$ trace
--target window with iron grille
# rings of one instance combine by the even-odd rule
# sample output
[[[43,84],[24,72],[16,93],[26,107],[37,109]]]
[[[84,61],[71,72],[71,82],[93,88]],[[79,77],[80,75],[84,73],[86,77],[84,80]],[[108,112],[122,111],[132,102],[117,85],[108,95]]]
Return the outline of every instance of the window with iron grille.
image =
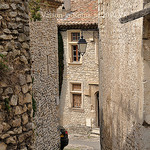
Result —
[[[80,33],[76,32],[78,33],[71,33],[71,41],[77,41],[78,42],[80,38]]]

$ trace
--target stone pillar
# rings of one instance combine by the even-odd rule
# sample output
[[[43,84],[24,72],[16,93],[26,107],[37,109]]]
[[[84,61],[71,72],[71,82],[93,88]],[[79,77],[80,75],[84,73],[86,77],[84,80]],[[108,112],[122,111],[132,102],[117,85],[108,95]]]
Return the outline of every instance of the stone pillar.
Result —
[[[45,149],[46,150],[55,150],[59,149],[60,143],[60,135],[58,128],[59,124],[58,122],[57,107],[56,102],[59,95],[58,80],[58,62],[57,29],[56,9],[62,3],[53,1],[49,2],[50,1],[44,1],[41,5],[41,9],[42,21],[31,22],[30,24],[31,34],[31,41],[32,59],[33,63],[32,68],[33,73],[34,81],[33,85],[34,97],[37,103],[37,111],[35,115],[36,133],[36,140],[35,145],[36,149],[41,150]],[[43,3],[46,2],[45,4]]]
[[[33,140],[32,137],[33,133],[32,126],[32,113],[33,115],[32,106],[32,89],[31,68],[30,56],[29,41],[29,27],[28,4],[28,0],[9,0],[5,1],[0,1],[0,54],[2,54],[6,57],[7,61],[6,63],[9,69],[4,71],[0,73],[0,150],[23,150],[32,149],[32,144]]]

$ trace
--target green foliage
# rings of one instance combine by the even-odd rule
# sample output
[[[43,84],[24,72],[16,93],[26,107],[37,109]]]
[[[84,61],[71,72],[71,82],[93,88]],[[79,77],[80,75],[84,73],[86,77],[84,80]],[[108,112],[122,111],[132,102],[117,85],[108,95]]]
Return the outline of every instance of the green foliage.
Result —
[[[36,21],[41,21],[42,19],[41,15],[39,11],[40,11],[40,1],[42,0],[29,0],[29,4],[30,12],[31,18],[30,16],[31,20]]]
[[[4,74],[8,69],[8,66],[6,65],[7,61],[4,55],[0,54],[0,75]]]
[[[11,108],[10,106],[10,102],[8,98],[5,98],[4,102],[5,100],[5,107],[8,112],[10,112]]]
[[[58,50],[59,64],[59,95],[60,97],[63,82],[63,78],[64,66],[64,48],[63,41],[60,31],[58,33]]]
[[[34,98],[34,95],[32,93],[32,103],[33,113],[33,117],[35,117],[35,113],[37,109],[36,104],[36,102]]]

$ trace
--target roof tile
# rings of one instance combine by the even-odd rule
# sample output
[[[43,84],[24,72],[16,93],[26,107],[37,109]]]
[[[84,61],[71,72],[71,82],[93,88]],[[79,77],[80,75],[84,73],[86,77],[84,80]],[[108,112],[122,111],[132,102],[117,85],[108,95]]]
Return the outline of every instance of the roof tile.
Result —
[[[63,18],[58,19],[58,25],[76,25],[81,24],[79,25],[83,24],[87,25],[94,24],[98,24],[98,1],[96,0],[77,0],[75,1],[71,0],[71,12],[66,14],[67,15]]]

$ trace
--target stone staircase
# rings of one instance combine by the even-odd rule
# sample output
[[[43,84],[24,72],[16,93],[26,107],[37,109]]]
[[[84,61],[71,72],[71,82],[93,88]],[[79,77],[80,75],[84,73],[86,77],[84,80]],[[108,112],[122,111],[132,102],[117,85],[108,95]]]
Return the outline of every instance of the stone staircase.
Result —
[[[92,137],[99,137],[100,135],[100,129],[98,128],[93,128],[90,135]]]

